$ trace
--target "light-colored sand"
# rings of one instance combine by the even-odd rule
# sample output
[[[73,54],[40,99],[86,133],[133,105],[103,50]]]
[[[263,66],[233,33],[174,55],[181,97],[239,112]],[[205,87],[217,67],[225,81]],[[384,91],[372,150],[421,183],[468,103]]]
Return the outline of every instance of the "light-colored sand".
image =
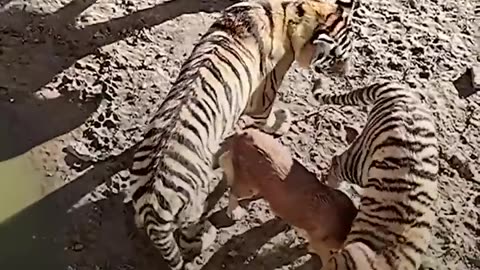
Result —
[[[132,148],[138,140],[149,116],[154,112],[177,75],[181,63],[221,9],[233,2],[225,0],[173,0],[169,2],[158,0],[24,0],[0,0],[0,137],[4,146],[0,150],[0,161],[16,156],[34,147],[38,165],[48,171],[52,187],[69,183],[22,213],[5,227],[0,227],[0,269],[23,269],[30,265],[42,269],[96,269],[163,269],[158,255],[134,228],[130,207],[123,206],[121,196],[115,194],[117,180],[129,176],[125,171],[132,156]],[[381,78],[401,79],[414,87],[424,89],[437,121],[442,151],[438,221],[434,227],[435,237],[431,247],[433,269],[480,269],[480,93],[460,99],[452,83],[467,67],[480,60],[479,14],[474,14],[475,0],[411,1],[394,0],[390,1],[362,0],[362,7],[354,17],[356,37],[354,63],[349,80],[354,87],[362,86]],[[251,202],[249,216],[232,226],[222,210],[211,219],[220,230],[217,241],[202,257],[198,264],[207,264],[204,269],[314,269],[318,262],[311,260],[295,233],[273,217],[263,201]],[[345,149],[348,130],[361,128],[365,118],[365,108],[324,106],[318,109],[309,95],[311,73],[298,70],[295,65],[286,77],[279,94],[281,105],[291,109],[298,120],[288,134],[282,140],[309,169],[319,174],[327,169],[332,154]],[[110,196],[95,205],[87,205],[67,215],[67,209],[104,181],[111,184]],[[343,79],[325,78],[325,93],[351,89]],[[42,224],[17,234],[7,230],[21,228],[34,215]],[[31,249],[39,258],[24,260]],[[62,267],[52,268],[54,261]],[[55,243],[51,251],[45,247]]]

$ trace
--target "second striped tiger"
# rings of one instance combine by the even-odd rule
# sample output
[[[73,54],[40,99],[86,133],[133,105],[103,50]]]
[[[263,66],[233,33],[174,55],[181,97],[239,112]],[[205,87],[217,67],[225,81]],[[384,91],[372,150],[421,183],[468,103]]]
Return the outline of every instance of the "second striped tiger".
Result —
[[[422,258],[428,247],[431,236],[431,227],[435,217],[434,203],[437,197],[438,151],[435,125],[429,109],[421,100],[421,95],[406,87],[392,83],[378,83],[341,95],[323,95],[314,91],[314,95],[322,104],[351,105],[374,105],[368,115],[367,123],[362,132],[352,143],[348,149],[340,155],[334,156],[327,180],[331,186],[337,187],[339,182],[345,180],[362,187],[359,211],[344,245],[343,249],[333,255],[322,269],[331,270],[413,270],[419,269]]]

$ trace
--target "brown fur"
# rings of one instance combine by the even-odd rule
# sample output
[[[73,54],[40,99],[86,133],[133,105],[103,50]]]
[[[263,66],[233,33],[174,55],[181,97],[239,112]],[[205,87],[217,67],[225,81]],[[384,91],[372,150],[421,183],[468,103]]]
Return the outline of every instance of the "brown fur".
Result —
[[[231,137],[225,142],[224,151],[219,160],[231,189],[230,195],[229,214],[239,207],[237,200],[261,196],[268,202],[273,212],[290,224],[303,236],[310,242],[309,249],[319,255],[323,262],[330,255],[329,250],[340,248],[349,232],[353,220],[357,213],[357,209],[348,197],[340,191],[331,188],[319,181],[314,174],[310,172],[298,162],[292,158],[290,151],[273,137],[255,129],[247,129]]]

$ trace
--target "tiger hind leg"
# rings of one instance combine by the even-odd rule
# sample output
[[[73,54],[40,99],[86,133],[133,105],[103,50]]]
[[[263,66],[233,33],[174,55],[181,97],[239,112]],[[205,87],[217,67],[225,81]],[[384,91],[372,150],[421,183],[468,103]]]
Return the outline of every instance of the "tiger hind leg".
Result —
[[[160,252],[164,260],[169,266],[173,270],[183,270],[184,265],[184,261],[179,247],[174,236],[174,228],[171,223],[160,223],[152,224],[152,223],[147,226],[146,231],[147,235],[151,240],[153,244]]]
[[[179,244],[182,249],[182,252],[186,261],[189,262],[193,261],[196,256],[200,255],[202,251],[206,249],[213,244],[216,238],[217,233],[217,229],[207,220],[205,220],[200,222],[181,229],[179,232]]]

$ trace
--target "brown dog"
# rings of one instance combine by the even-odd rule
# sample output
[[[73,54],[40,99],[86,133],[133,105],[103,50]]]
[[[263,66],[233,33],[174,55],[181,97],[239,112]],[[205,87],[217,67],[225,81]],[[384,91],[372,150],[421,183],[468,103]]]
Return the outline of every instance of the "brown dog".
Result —
[[[219,159],[219,166],[223,168],[226,179],[231,188],[229,204],[227,214],[235,219],[239,219],[245,211],[238,205],[238,200],[256,197],[263,197],[269,204],[275,214],[293,226],[297,232],[309,241],[309,250],[319,255],[324,263],[329,256],[331,251],[340,248],[349,232],[353,220],[357,213],[357,209],[347,195],[320,182],[316,176],[291,157],[290,151],[273,137],[255,129],[249,128],[227,139],[223,146],[224,152]]]

